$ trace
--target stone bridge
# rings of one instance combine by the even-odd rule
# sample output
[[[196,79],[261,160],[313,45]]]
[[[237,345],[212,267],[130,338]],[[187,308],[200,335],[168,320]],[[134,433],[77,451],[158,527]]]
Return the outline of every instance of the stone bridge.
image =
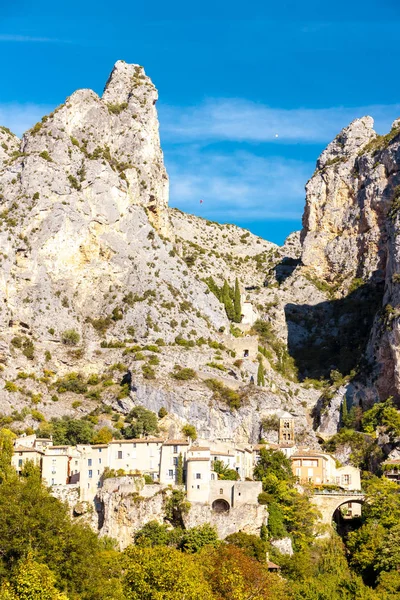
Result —
[[[317,507],[321,514],[320,522],[326,524],[331,524],[334,513],[341,505],[353,502],[363,504],[365,496],[362,492],[350,492],[346,491],[334,492],[322,491],[320,492],[315,492],[310,501]]]

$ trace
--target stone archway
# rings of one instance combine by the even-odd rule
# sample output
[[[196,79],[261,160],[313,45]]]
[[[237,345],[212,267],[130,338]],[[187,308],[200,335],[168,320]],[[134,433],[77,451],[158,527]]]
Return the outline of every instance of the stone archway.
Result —
[[[321,515],[320,522],[331,525],[335,511],[340,508],[343,504],[355,502],[353,503],[364,504],[364,494],[355,492],[354,494],[326,493],[316,493],[312,496],[311,501],[314,505],[316,505]]]
[[[224,499],[220,499],[213,500],[212,506],[212,510],[217,513],[225,513],[229,511],[230,510],[230,506],[228,502]]]

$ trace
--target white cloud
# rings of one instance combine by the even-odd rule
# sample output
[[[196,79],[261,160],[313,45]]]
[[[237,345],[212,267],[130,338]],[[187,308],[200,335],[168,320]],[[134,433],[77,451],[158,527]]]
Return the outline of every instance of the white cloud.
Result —
[[[44,116],[53,110],[54,106],[30,104],[19,104],[12,103],[8,104],[0,104],[0,124],[9,128],[12,132],[18,136],[22,136],[22,134],[30,128]]]
[[[279,109],[241,99],[209,100],[197,107],[180,107],[160,105],[161,130],[164,138],[168,141],[218,141],[293,143],[323,143],[331,141],[341,129],[357,118],[368,114],[375,118],[376,129],[380,132],[388,131],[392,121],[400,115],[400,104],[367,106],[350,108],[339,107],[316,109],[301,108],[295,109]]]
[[[30,36],[14,34],[0,34],[0,42],[11,42],[34,43],[71,43],[70,41],[51,38]]]
[[[304,185],[314,167],[309,163],[277,157],[261,157],[248,152],[238,151],[231,153],[203,152],[198,147],[194,146],[167,153],[166,157],[167,167],[170,177],[170,193],[171,205],[193,213],[217,220],[238,222],[242,221],[276,219],[300,219],[304,204]]]

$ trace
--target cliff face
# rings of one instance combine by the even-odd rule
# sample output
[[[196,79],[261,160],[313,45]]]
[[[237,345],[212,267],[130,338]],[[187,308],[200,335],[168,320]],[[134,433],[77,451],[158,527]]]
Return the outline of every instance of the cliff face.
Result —
[[[302,260],[305,270],[310,276],[324,281],[335,298],[348,298],[358,287],[368,292],[371,304],[375,302],[377,289],[380,300],[376,306],[378,310],[371,331],[366,354],[372,374],[363,390],[362,396],[372,399],[384,399],[390,395],[399,396],[400,389],[399,368],[399,249],[397,238],[400,223],[398,215],[400,190],[400,120],[395,121],[390,132],[384,136],[377,135],[372,128],[373,122],[369,116],[355,121],[341,132],[322,154],[317,163],[317,170],[306,186],[307,195],[302,234]]]
[[[193,422],[203,437],[258,441],[263,417],[286,407],[299,416],[298,426],[304,438],[316,442],[312,433],[306,433],[308,421],[304,406],[314,403],[314,396],[289,382],[264,358],[268,387],[245,389],[252,377],[256,382],[258,365],[256,353],[243,360],[243,340],[237,354],[224,307],[204,282],[211,274],[221,286],[225,277],[233,286],[236,276],[251,301],[261,305],[271,294],[263,285],[266,271],[280,261],[281,251],[274,245],[234,226],[212,223],[168,209],[168,182],[160,147],[156,109],[157,91],[142,67],[117,61],[101,98],[91,90],[79,90],[19,139],[6,129],[0,129],[0,264],[0,412],[21,428],[38,426],[38,419],[68,415],[79,418],[93,411],[100,415],[98,426],[111,424],[110,409],[123,417],[137,403],[154,410],[166,407],[169,413],[165,426],[168,433],[179,435],[183,422]],[[240,409],[233,410],[203,382],[207,379],[216,380],[242,397]],[[177,367],[190,367],[196,374],[195,380],[179,381],[170,376]],[[120,393],[123,380],[132,382],[129,396]],[[98,383],[87,383],[88,377],[94,375]]]
[[[302,235],[292,234],[281,248],[235,226],[214,223],[168,208],[168,182],[160,147],[156,109],[157,91],[142,67],[118,61],[100,98],[92,90],[79,90],[20,139],[0,127],[0,412],[16,420],[17,427],[37,427],[38,411],[48,418],[66,414],[78,418],[94,411],[101,415],[98,426],[112,424],[104,405],[122,417],[137,403],[154,410],[167,408],[166,433],[179,435],[183,422],[194,422],[203,438],[256,442],[262,433],[262,420],[284,409],[296,415],[299,439],[316,444],[310,412],[323,403],[320,390],[302,382],[304,377],[327,378],[333,369],[349,376],[353,368],[362,368],[363,382],[356,381],[342,393],[371,400],[400,392],[399,315],[400,250],[397,243],[399,192],[399,121],[386,137],[373,132],[371,117],[360,118],[342,131],[320,156],[315,174],[308,183]],[[231,287],[238,278],[248,315],[258,315],[267,324],[257,340],[249,322],[241,333],[230,326],[223,305],[205,283],[211,276],[219,287],[226,278]],[[240,407],[233,409],[206,382],[211,379],[237,393]],[[340,398],[332,415],[321,422],[321,431],[334,432],[338,425]],[[194,379],[178,380],[172,375],[183,366],[196,372]],[[265,386],[249,386],[256,379],[260,359],[265,370]],[[130,396],[121,395],[121,382],[131,381]],[[251,356],[243,355],[247,342],[255,347]],[[87,384],[88,375],[98,375],[99,384]],[[63,385],[65,377],[84,384]],[[262,346],[262,359],[257,354],[257,345]]]

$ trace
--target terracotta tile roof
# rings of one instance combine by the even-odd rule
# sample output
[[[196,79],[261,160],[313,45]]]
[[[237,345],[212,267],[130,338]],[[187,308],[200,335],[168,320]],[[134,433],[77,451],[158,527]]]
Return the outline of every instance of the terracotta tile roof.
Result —
[[[209,461],[210,459],[206,457],[190,457],[186,460],[189,462],[198,461]]]
[[[192,446],[190,450],[191,451],[206,451],[210,450],[210,447],[208,447],[202,446],[204,447],[198,446],[199,447]]]
[[[14,452],[33,452],[41,454],[45,454],[44,453],[43,451],[38,449],[38,448],[29,447],[21,446],[18,446],[14,447]]]
[[[189,442],[186,440],[179,439],[177,440],[166,440],[163,445],[167,446],[174,445],[189,445]]]
[[[210,453],[214,456],[227,456],[234,457],[234,454],[229,452],[215,451],[214,450]]]
[[[382,464],[400,464],[400,459],[388,459]]]
[[[280,570],[282,568],[278,565],[277,565],[274,563],[270,561],[268,561],[268,569],[276,569]]]
[[[152,438],[148,437],[150,438],[135,438],[131,439],[113,440],[109,443],[111,444],[109,445],[114,444],[142,443],[162,443],[164,440],[161,438]]]

